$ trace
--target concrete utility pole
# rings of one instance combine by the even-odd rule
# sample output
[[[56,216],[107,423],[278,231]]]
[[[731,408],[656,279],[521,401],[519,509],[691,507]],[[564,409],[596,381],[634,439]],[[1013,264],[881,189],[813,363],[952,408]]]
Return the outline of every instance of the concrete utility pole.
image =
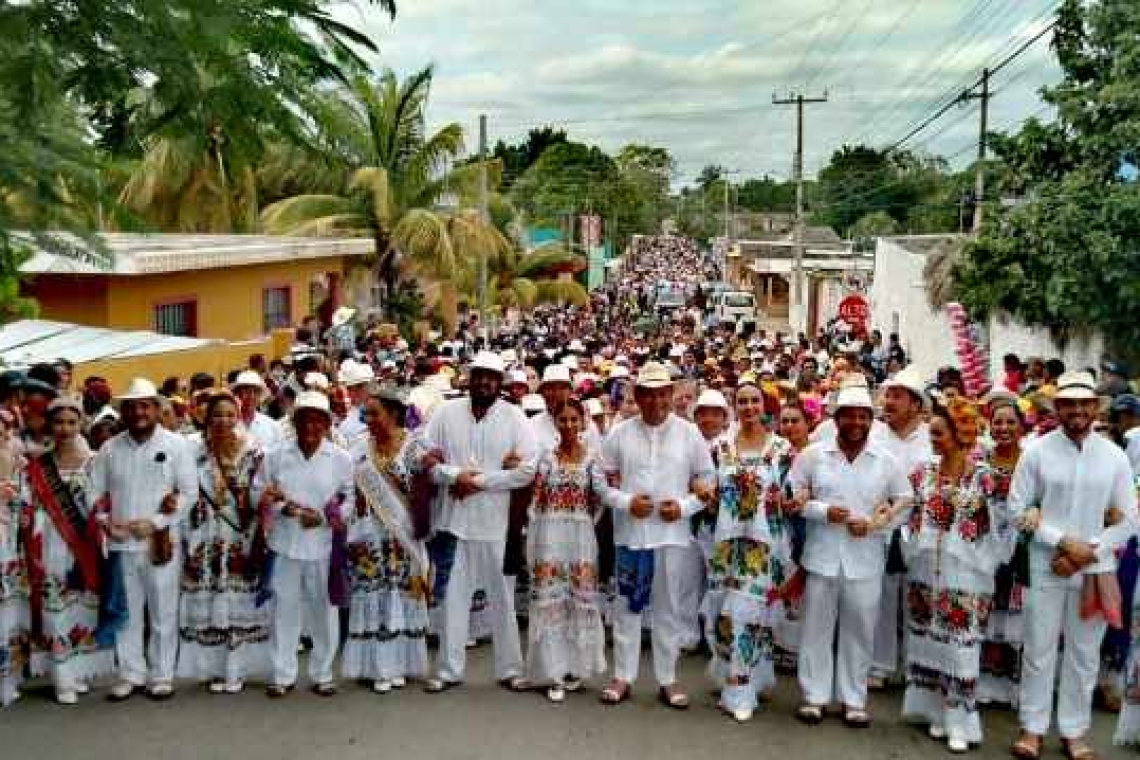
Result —
[[[989,84],[992,70],[985,68],[978,84],[979,92],[971,91],[963,93],[962,97],[963,101],[976,99],[980,101],[980,119],[978,157],[975,182],[974,213],[972,231],[976,234],[980,232],[983,215],[983,204],[985,188],[985,181],[984,162],[987,150],[988,108],[991,95]]]
[[[488,204],[487,147],[487,115],[479,115],[479,156],[480,160],[479,183],[479,211],[481,220],[485,225],[490,223]],[[485,330],[487,292],[487,257],[481,255],[478,270],[478,304],[480,329]]]
[[[796,145],[793,162],[793,172],[796,185],[796,204],[794,234],[794,254],[789,319],[792,330],[804,331],[807,324],[803,289],[804,220],[803,209],[804,202],[803,179],[803,117],[805,104],[826,103],[828,99],[826,91],[820,98],[805,97],[801,92],[783,99],[773,97],[773,105],[796,105]]]

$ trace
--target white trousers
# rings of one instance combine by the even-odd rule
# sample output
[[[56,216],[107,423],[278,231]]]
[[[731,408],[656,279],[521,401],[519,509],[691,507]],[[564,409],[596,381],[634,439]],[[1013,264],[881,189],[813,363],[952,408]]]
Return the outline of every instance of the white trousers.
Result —
[[[902,601],[905,573],[882,575],[882,593],[876,625],[873,654],[872,676],[889,680],[899,674],[902,634],[901,621]]]
[[[693,600],[692,595],[686,596],[687,575],[691,564],[691,548],[687,546],[668,546],[654,549],[654,570],[649,608],[654,675],[659,685],[670,686],[676,682],[676,665],[680,649],[693,635],[691,622],[697,612],[687,607]],[[630,612],[627,599],[619,597],[616,602],[613,630],[615,677],[627,683],[635,682],[638,675],[642,634],[642,613]]]
[[[455,557],[443,602],[443,624],[440,632],[438,674],[444,681],[462,681],[464,677],[472,594],[481,587],[487,595],[487,615],[491,624],[495,678],[501,680],[520,675],[523,667],[520,638],[514,603],[514,584],[502,573],[506,540],[488,541],[457,539]]]
[[[181,555],[175,538],[175,549],[173,558],[162,566],[152,565],[148,552],[118,552],[123,574],[124,588],[129,617],[125,625],[116,635],[115,646],[120,678],[137,686],[145,685],[148,680],[152,683],[170,683],[174,679],[178,644],[178,619],[181,564]],[[149,621],[149,640],[144,651],[144,632]]]
[[[1084,736],[1090,728],[1093,691],[1096,685],[1100,662],[1100,647],[1107,626],[1102,617],[1084,621],[1080,617],[1080,586],[1044,585],[1035,583],[1028,589],[1024,609],[1024,615],[1029,624],[1025,625],[1019,715],[1023,730],[1044,736],[1050,729],[1058,654],[1062,638],[1065,643],[1061,659],[1057,713],[1059,731],[1063,738],[1076,738]]]
[[[698,544],[694,541],[685,547],[679,570],[680,600],[679,611],[686,630],[681,646],[687,648],[695,647],[700,643],[702,635],[699,612],[704,594],[705,578],[705,568],[704,555]]]
[[[882,589],[882,579],[879,575],[857,580],[842,576],[828,577],[809,572],[803,605],[803,621],[798,663],[798,678],[805,702],[815,705],[827,705],[835,699],[847,707],[865,709],[867,694],[866,681],[872,667],[874,634]]]
[[[324,683],[333,681],[333,665],[339,641],[339,613],[331,604],[328,594],[329,558],[317,560],[299,560],[276,555],[272,579],[274,595],[274,610],[272,640],[272,655],[273,684],[287,687],[296,683],[298,676],[298,648],[303,630],[312,639],[313,647],[308,660],[309,678],[314,683]]]

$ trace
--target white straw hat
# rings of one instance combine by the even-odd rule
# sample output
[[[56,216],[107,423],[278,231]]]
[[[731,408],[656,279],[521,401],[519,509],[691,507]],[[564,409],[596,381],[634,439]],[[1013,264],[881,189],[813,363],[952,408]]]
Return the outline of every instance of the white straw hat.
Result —
[[[504,375],[506,370],[502,358],[496,353],[485,351],[480,351],[474,358],[470,366],[471,370],[481,369],[494,372],[500,375]]]
[[[118,396],[114,399],[118,402],[134,400],[158,400],[159,394],[156,387],[153,382],[145,378],[134,378],[130,382],[126,391]]]
[[[570,367],[564,364],[550,364],[544,370],[540,385],[545,385],[549,383],[563,383],[570,384],[572,383]]]
[[[715,408],[723,410],[727,413],[729,410],[729,405],[726,398],[720,391],[713,389],[705,389],[699,396],[693,409],[708,408]]]
[[[836,411],[846,408],[863,408],[873,412],[874,408],[873,402],[870,394],[867,388],[859,386],[853,385],[851,386],[841,387],[836,395],[833,407]]]
[[[1095,381],[1090,373],[1082,371],[1075,371],[1062,374],[1057,383],[1058,390],[1054,396],[1054,400],[1093,400],[1097,398]]]
[[[315,391],[303,391],[297,395],[293,409],[293,415],[296,416],[300,411],[308,409],[321,412],[331,419],[331,408],[328,398],[322,393]]]
[[[258,389],[264,393],[267,389],[260,374],[252,370],[244,370],[238,374],[230,386],[232,390],[242,387],[253,387]]]
[[[886,380],[881,386],[883,390],[896,387],[909,391],[920,400],[924,407],[929,406],[930,401],[926,389],[926,384],[917,365],[911,364],[899,372],[893,377]]]
[[[672,376],[669,370],[665,365],[655,361],[646,363],[641,369],[637,377],[636,385],[640,387],[651,388],[659,388],[669,386],[673,384]]]

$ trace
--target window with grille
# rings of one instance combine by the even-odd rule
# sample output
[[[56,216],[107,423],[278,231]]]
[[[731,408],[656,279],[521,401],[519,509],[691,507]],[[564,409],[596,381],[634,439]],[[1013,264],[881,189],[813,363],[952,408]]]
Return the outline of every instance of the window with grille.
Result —
[[[193,337],[197,335],[197,318],[196,309],[197,305],[195,300],[187,300],[183,301],[159,304],[154,307],[154,328],[156,332],[168,335]]]
[[[263,289],[263,331],[267,333],[274,329],[287,328],[292,325],[291,304],[291,289],[287,286],[281,287],[271,287]]]

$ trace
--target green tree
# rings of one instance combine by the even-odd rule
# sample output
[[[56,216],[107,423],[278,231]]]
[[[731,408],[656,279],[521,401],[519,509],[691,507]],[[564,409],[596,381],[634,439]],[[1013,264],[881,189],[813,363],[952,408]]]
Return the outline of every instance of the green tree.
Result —
[[[1102,0],[1090,3],[1067,0],[1061,7],[1053,44],[1064,75],[1059,85],[1042,89],[1042,98],[1057,108],[1057,121],[1047,124],[1031,118],[1015,135],[994,136],[993,148],[1002,161],[998,192],[1018,200],[1008,207],[986,199],[983,232],[954,268],[955,295],[976,313],[1010,313],[1030,324],[1043,325],[1062,335],[1086,331],[1100,331],[1116,352],[1136,358],[1140,337],[1140,189],[1135,179],[1135,167],[1140,165],[1140,39],[1133,32],[1140,27],[1140,6],[1131,0]]]
[[[508,191],[513,183],[533,165],[547,148],[553,145],[569,142],[565,130],[556,130],[549,126],[530,130],[525,141],[516,145],[498,141],[493,149],[492,156],[501,162],[503,174],[502,189]]]
[[[354,77],[347,88],[332,97],[340,99],[340,111],[355,117],[336,120],[338,134],[325,139],[342,145],[338,166],[333,166],[333,176],[345,178],[343,189],[339,193],[303,194],[280,200],[267,207],[260,217],[264,228],[271,233],[306,235],[364,235],[374,239],[379,272],[390,296],[400,272],[400,247],[393,245],[395,231],[406,216],[415,212],[414,234],[408,233],[416,245],[402,248],[422,275],[444,279],[455,275],[455,249],[449,244],[427,245],[429,234],[438,242],[449,221],[434,208],[448,192],[471,195],[478,166],[473,163],[447,172],[447,168],[463,151],[463,131],[458,123],[447,124],[431,135],[426,133],[426,109],[434,70],[430,66],[399,82],[394,72],[386,69],[375,84],[363,76]],[[295,164],[308,175],[312,170],[303,163]],[[279,176],[273,181],[288,184],[290,180]]]
[[[256,159],[265,131],[292,138],[304,122],[302,100],[312,89],[364,63],[360,52],[376,52],[370,39],[330,17],[325,0],[126,0],[110,3],[81,0],[28,0],[0,3],[0,203],[0,293],[14,292],[19,262],[27,254],[29,237],[13,237],[11,230],[70,231],[87,238],[91,245],[77,246],[57,234],[37,234],[37,242],[63,253],[108,258],[93,232],[105,228],[125,228],[142,223],[198,226],[222,218],[248,220],[249,165]],[[143,204],[141,221],[115,202],[131,171],[137,173],[127,200],[153,199],[156,206]],[[170,197],[180,192],[202,200],[221,198],[213,209],[168,211]],[[394,14],[393,0],[377,0],[376,4]]]

